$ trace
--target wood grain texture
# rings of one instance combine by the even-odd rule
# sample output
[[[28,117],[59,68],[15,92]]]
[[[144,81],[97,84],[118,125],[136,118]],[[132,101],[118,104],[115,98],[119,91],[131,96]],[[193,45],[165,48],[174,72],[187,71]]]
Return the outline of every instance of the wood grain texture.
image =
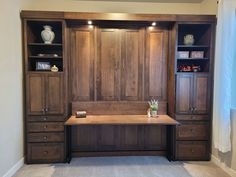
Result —
[[[97,52],[98,50],[97,67],[97,100],[102,100],[106,101],[113,100],[119,100],[120,92],[120,69],[119,71],[120,63],[121,50],[120,45],[120,31],[117,29],[100,29],[102,30],[98,30],[98,47]]]
[[[80,111],[84,110],[86,111],[88,115],[123,115],[121,114],[128,115],[145,115],[147,114],[147,110],[149,106],[147,102],[137,101],[98,101],[94,102],[72,102],[72,114],[74,115],[76,111]],[[159,102],[159,106],[158,113],[161,114],[166,114],[166,102]]]
[[[154,28],[150,28],[148,29],[147,30],[146,45],[145,72],[145,78],[144,82],[145,86],[145,92],[144,90],[145,96],[145,100],[156,99],[163,101],[166,101],[167,97],[167,67],[168,39],[168,35],[167,30],[163,29]]]
[[[121,43],[122,55],[121,78],[121,99],[124,100],[136,101],[141,100],[142,92],[142,83],[143,67],[142,69],[143,64],[144,54],[143,55],[144,47],[144,31],[142,30],[136,29],[125,29],[123,30],[122,31],[122,39]]]
[[[44,112],[45,104],[45,81],[44,76],[43,76],[40,74],[28,74],[26,80],[27,78],[27,84],[28,92],[26,92],[27,102],[27,114],[34,115],[40,115]],[[36,93],[38,94],[35,94]]]
[[[71,100],[74,101],[90,101],[94,100],[94,45],[94,32],[93,28],[90,28],[86,26],[85,27],[75,28],[71,29],[70,37],[71,45],[71,80],[72,96]]]
[[[75,116],[71,116],[65,123],[65,125],[111,125],[178,125],[179,123],[167,115],[160,115],[156,118],[149,118],[145,115],[89,115],[85,118],[76,118]]]
[[[52,114],[63,114],[64,112],[64,98],[65,98],[64,94],[63,79],[63,75],[60,73],[55,73],[57,74],[51,73],[53,74],[48,74],[46,78],[45,90],[46,94],[45,100],[46,98],[46,104],[45,106],[47,115]]]
[[[192,112],[192,98],[193,90],[192,86],[193,78],[192,74],[178,74],[176,79],[176,113],[179,114],[187,114]]]
[[[209,92],[208,94],[209,87],[208,78],[209,78],[208,74],[196,74],[194,78],[194,93],[193,97],[194,97],[193,101],[194,113],[197,114],[207,114],[209,111]]]

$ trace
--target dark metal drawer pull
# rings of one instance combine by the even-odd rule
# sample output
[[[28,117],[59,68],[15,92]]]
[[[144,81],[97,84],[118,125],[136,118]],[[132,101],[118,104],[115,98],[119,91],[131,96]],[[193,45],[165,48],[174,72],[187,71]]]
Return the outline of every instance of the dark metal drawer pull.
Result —
[[[48,153],[48,151],[44,151],[44,154],[47,155]]]

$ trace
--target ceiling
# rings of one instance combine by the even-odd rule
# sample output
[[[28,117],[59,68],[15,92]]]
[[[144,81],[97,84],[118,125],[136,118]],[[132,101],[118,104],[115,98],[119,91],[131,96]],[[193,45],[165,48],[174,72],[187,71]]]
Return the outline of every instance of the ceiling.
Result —
[[[93,1],[109,1],[113,2],[111,1],[116,2],[145,2],[160,3],[200,3],[204,0],[90,0]]]

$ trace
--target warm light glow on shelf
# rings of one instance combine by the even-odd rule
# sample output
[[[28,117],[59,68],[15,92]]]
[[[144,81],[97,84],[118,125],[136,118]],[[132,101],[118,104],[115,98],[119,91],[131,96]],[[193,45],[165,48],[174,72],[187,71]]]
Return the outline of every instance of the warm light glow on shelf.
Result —
[[[92,21],[90,20],[88,20],[88,25],[92,25]]]
[[[156,26],[156,22],[152,22],[152,26]]]

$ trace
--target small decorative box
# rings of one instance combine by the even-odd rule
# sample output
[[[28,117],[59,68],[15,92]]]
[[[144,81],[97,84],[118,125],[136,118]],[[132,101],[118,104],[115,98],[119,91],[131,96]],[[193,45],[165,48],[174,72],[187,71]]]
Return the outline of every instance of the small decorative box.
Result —
[[[76,118],[85,118],[86,116],[86,111],[76,111],[75,116],[76,114]]]
[[[186,59],[189,58],[189,51],[178,51],[178,58],[182,58]]]
[[[192,51],[191,54],[191,58],[204,58],[204,51]]]

